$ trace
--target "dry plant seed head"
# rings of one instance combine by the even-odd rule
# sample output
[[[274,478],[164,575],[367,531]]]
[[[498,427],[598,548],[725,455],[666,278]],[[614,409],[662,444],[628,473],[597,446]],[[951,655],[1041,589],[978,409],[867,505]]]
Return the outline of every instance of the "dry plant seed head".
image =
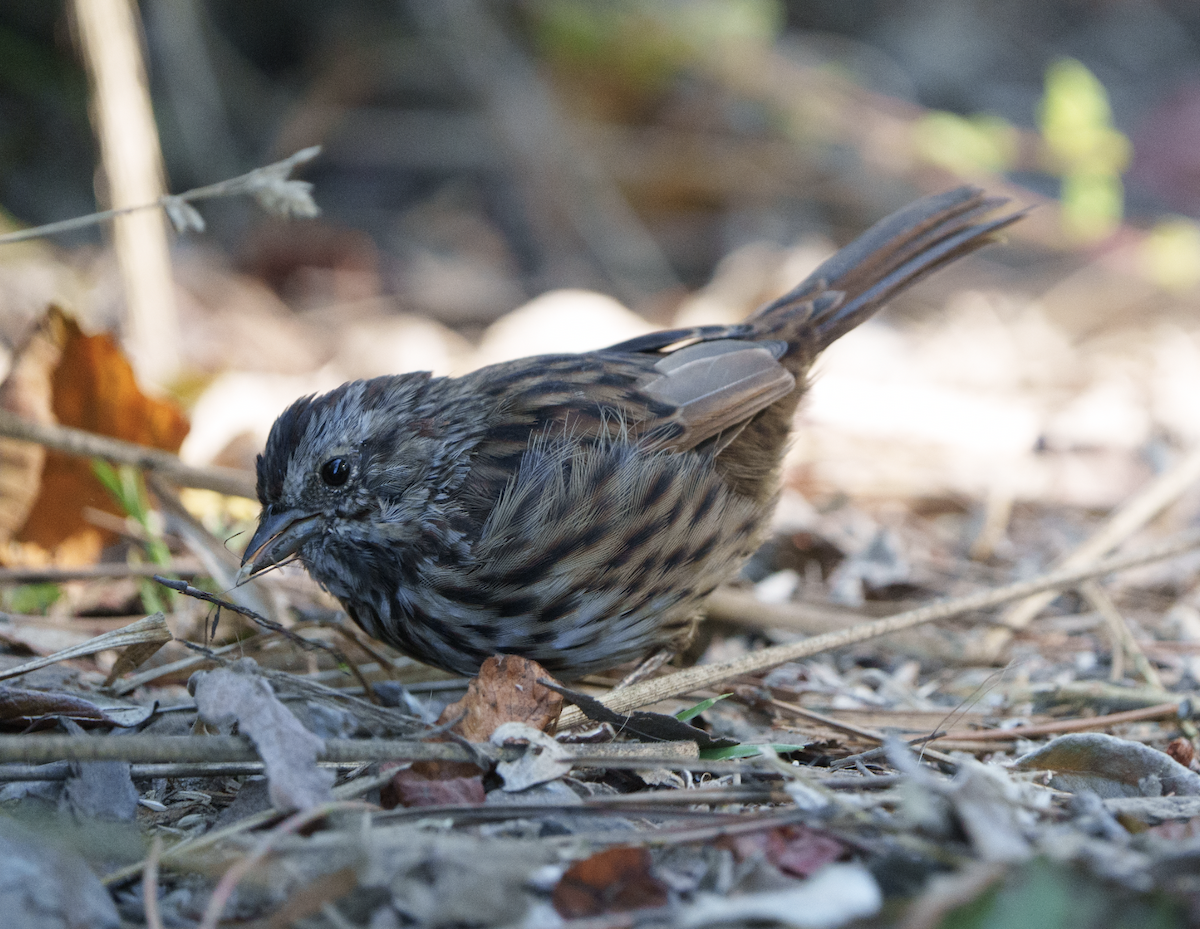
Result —
[[[348,383],[326,394],[299,399],[278,418],[257,464],[257,491],[264,510],[243,561],[246,576],[296,556],[365,631],[420,660],[453,672],[474,673],[491,654],[520,654],[567,679],[621,664],[685,639],[706,595],[736,572],[761,541],[776,498],[781,458],[809,370],[818,353],[920,277],[988,243],[1020,213],[993,214],[1004,202],[969,187],[921,200],[886,219],[825,262],[804,282],[739,325],[663,331],[590,353],[541,356],[492,365],[456,379],[413,373]]]

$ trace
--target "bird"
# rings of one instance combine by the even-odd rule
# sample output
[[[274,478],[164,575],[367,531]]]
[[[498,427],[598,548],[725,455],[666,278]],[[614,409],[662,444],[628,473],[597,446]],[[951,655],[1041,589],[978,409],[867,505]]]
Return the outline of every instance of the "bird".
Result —
[[[455,378],[415,372],[352,381],[324,394],[299,398],[278,417],[255,464],[261,517],[244,553],[240,580],[296,559],[367,634],[430,666],[471,675],[492,655],[517,655],[534,660],[562,680],[571,680],[683,646],[713,589],[733,577],[764,539],[779,492],[782,460],[813,363],[821,351],[924,276],[998,238],[998,233],[1023,215],[976,187],[963,187],[916,201],[881,221],[829,258],[795,288],[737,324],[662,330],[589,353],[540,355],[491,365]]]

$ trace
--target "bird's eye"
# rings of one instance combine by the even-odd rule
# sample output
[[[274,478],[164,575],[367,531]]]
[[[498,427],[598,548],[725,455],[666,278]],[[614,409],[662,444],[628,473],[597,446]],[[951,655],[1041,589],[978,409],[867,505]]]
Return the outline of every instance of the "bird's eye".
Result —
[[[346,483],[350,475],[351,468],[347,460],[338,456],[329,460],[322,465],[320,472],[323,481],[329,486],[338,487]]]

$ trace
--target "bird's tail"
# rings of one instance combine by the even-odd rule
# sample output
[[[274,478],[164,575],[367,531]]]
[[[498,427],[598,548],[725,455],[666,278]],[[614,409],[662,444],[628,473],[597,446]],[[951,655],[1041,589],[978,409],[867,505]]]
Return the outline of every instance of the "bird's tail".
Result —
[[[1019,219],[1025,211],[1010,212],[993,218],[986,218],[1007,202],[1006,198],[988,197],[978,188],[967,186],[921,199],[880,221],[826,261],[793,290],[759,310],[747,320],[759,339],[780,339],[790,346],[781,362],[802,369],[824,348],[869,318],[891,298],[931,272],[995,240],[997,232]]]

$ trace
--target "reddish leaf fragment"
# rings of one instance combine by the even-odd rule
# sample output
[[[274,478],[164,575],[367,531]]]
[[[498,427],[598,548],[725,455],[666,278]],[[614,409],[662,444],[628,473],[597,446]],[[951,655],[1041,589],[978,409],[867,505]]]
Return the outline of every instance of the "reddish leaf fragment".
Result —
[[[1195,751],[1191,741],[1181,736],[1170,741],[1166,747],[1166,753],[1177,762],[1186,767],[1191,767],[1195,759]]]
[[[518,656],[494,656],[484,662],[477,676],[470,682],[466,695],[460,700],[446,707],[438,722],[443,725],[461,716],[462,720],[453,729],[458,733],[473,742],[487,742],[497,727],[506,722],[520,722],[548,732],[560,715],[563,700],[559,694],[538,683],[539,679],[552,677],[538,663]]]
[[[832,837],[801,825],[795,825],[771,830],[768,841],[767,858],[782,871],[798,877],[808,877],[822,867],[843,857],[847,850],[841,842]]]
[[[90,701],[67,693],[39,691],[0,686],[0,728],[20,731],[44,721],[53,721],[60,717],[66,717],[86,726],[109,725],[119,725],[116,721],[109,719],[99,707]]]
[[[420,772],[410,768],[398,772],[381,791],[381,803],[387,810],[397,806],[418,807],[441,805],[478,805],[486,800],[481,776],[437,778],[426,777]]]
[[[563,703],[561,695],[536,682],[542,678],[553,679],[537,662],[516,656],[495,656],[484,661],[478,675],[470,681],[466,695],[460,700],[447,706],[440,715],[437,725],[444,725],[459,720],[452,728],[454,732],[471,742],[487,742],[498,727],[507,722],[521,722],[543,731],[549,731],[557,721]],[[481,773],[477,766],[463,762],[417,762],[412,767],[413,771],[430,780],[442,780],[473,777]],[[444,736],[438,741],[448,741]]]
[[[661,907],[667,904],[667,888],[650,873],[651,861],[649,853],[645,848],[619,847],[600,852],[571,866],[563,875],[553,892],[552,902],[559,915],[567,919],[596,916],[608,913]]]
[[[825,865],[843,857],[847,850],[841,842],[830,836],[802,825],[779,827],[764,831],[724,837],[717,842],[718,846],[732,850],[739,861],[755,857],[764,858],[782,871],[798,877],[808,877]]]

